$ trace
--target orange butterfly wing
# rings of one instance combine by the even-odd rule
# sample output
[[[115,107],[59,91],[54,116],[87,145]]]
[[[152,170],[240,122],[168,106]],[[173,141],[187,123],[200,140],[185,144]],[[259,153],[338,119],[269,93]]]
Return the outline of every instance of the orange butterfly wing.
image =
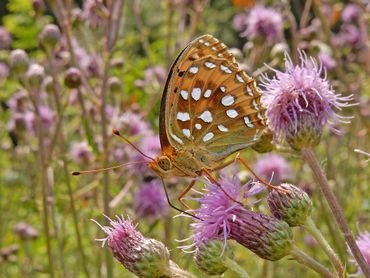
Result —
[[[160,120],[160,131],[162,150],[172,148],[176,150],[192,150],[203,149],[217,160],[225,158],[232,153],[255,143],[258,139],[260,131],[265,127],[264,110],[260,103],[260,94],[253,79],[240,70],[232,54],[228,52],[226,46],[210,35],[205,35],[195,40],[180,53],[171,69],[162,100]]]

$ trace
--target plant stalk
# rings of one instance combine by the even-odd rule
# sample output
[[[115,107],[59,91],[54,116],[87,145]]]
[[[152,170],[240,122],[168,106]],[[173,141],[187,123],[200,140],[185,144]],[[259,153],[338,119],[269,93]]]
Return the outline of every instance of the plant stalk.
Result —
[[[333,274],[326,268],[311,257],[295,246],[294,245],[290,253],[296,261],[305,266],[313,270],[318,273],[323,277],[328,278],[335,278],[335,275]]]
[[[226,256],[224,256],[223,259],[223,265],[232,271],[236,273],[242,278],[248,278],[250,277],[246,271],[234,260]]]
[[[365,261],[361,252],[357,245],[353,235],[350,230],[342,209],[329,185],[325,175],[321,169],[318,161],[314,152],[311,148],[306,148],[301,150],[303,158],[309,165],[312,171],[317,184],[318,184],[322,191],[328,203],[336,221],[341,230],[348,245],[354,257],[362,271],[366,277],[370,277],[370,269]]]

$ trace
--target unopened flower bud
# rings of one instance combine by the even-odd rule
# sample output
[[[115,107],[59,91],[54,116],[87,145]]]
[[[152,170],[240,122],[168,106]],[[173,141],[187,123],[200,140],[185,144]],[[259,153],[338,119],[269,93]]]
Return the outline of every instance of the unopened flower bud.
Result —
[[[17,50],[13,50],[10,55],[10,65],[13,72],[18,75],[25,73],[27,71],[29,64],[29,59],[27,54],[24,50],[20,49],[15,49]]]
[[[260,138],[258,142],[252,146],[253,149],[259,153],[265,153],[270,152],[274,149],[273,140],[273,134],[270,129],[265,129],[262,133]]]
[[[64,82],[67,87],[72,88],[78,88],[81,84],[81,74],[79,69],[72,67],[65,72],[64,78]]]
[[[224,273],[228,268],[222,262],[224,257],[233,258],[233,252],[231,248],[229,248],[223,240],[216,239],[212,239],[205,242],[198,246],[195,254],[195,261],[198,267],[202,270],[209,275],[220,275]]]
[[[145,238],[141,233],[137,231],[130,220],[126,220],[118,217],[116,221],[110,220],[111,227],[101,227],[108,236],[102,241],[107,243],[112,252],[113,256],[127,269],[140,277],[151,277],[155,278],[166,277],[171,277],[169,254],[168,250],[163,243],[154,239]]]
[[[110,77],[108,80],[108,86],[110,91],[113,92],[121,92],[122,90],[122,83],[120,79],[116,77]]]
[[[32,0],[32,6],[36,16],[39,16],[44,12],[45,8],[45,4],[43,0]]]
[[[33,88],[39,88],[44,78],[44,69],[41,65],[37,64],[32,64],[29,68],[26,73],[26,78],[28,82],[28,84]]]
[[[278,190],[273,190],[269,193],[268,198],[268,204],[271,212],[276,218],[281,219],[288,223],[291,226],[299,226],[305,224],[307,217],[311,215],[312,209],[312,202],[307,193],[295,186],[290,184],[283,184],[279,187],[286,190],[289,192],[282,192]]]
[[[53,78],[50,76],[46,76],[43,81],[42,86],[42,87],[45,92],[50,93],[54,90],[53,85]]]
[[[15,233],[19,235],[22,240],[24,240],[31,239],[29,240],[37,239],[39,235],[38,231],[33,228],[33,227],[26,223],[20,222],[21,223],[17,223],[13,228]]]
[[[229,221],[230,229],[230,238],[235,240],[240,244],[252,251],[260,257],[264,259],[273,261],[281,259],[289,254],[293,243],[292,234],[292,230],[286,222],[264,214],[246,210],[241,210],[237,217]],[[230,215],[231,219],[234,216]]]
[[[59,28],[55,25],[53,24],[49,24],[45,26],[39,35],[39,44],[45,48],[54,48],[60,39],[61,35]]]

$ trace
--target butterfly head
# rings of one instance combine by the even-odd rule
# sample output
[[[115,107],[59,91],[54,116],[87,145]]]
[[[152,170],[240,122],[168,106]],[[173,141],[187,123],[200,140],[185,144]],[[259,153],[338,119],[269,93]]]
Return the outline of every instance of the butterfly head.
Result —
[[[173,164],[169,156],[163,155],[161,155],[149,163],[148,166],[151,170],[159,176],[163,178],[167,178],[177,176],[181,176],[184,174],[176,168]]]

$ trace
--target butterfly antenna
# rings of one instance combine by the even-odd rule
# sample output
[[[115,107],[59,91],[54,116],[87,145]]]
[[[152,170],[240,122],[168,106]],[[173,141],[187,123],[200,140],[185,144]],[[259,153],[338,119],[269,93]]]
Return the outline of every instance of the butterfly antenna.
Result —
[[[97,173],[114,169],[119,168],[125,166],[137,164],[148,163],[147,161],[137,161],[135,162],[131,162],[125,163],[110,167],[97,169],[82,171],[76,171],[72,172],[72,175],[78,176],[76,175],[86,174]]]
[[[189,216],[191,216],[191,217],[202,221],[202,219],[195,215],[181,209],[172,204],[172,202],[170,200],[167,189],[166,185],[162,177],[161,179],[162,183],[165,193],[167,201],[170,206],[171,207],[176,210]]]
[[[120,138],[127,143],[132,147],[138,152],[145,157],[149,159],[154,161],[154,158],[151,157],[145,154],[136,146],[127,138],[122,135],[117,129],[112,129],[112,133]]]

